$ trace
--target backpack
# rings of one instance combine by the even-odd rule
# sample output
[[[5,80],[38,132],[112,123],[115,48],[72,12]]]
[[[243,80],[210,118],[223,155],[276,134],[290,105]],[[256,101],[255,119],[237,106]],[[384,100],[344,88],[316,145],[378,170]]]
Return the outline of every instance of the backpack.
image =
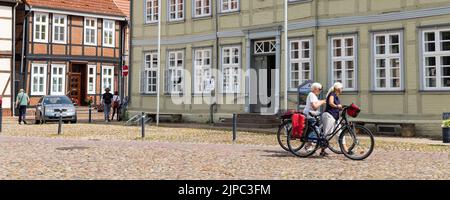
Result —
[[[297,114],[293,114],[291,119],[292,121],[292,138],[301,138],[306,130],[307,126],[307,119],[305,115],[301,113],[295,113]]]
[[[113,101],[113,108],[119,108],[119,99],[118,97],[116,101]]]

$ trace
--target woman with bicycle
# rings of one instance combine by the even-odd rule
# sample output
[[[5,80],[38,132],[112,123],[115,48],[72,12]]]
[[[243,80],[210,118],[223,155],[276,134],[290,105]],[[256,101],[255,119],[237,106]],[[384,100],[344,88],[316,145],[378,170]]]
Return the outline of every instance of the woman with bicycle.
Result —
[[[332,132],[336,124],[336,123],[339,119],[339,114],[343,107],[340,101],[339,97],[342,92],[343,88],[343,84],[339,82],[336,82],[329,90],[327,94],[326,101],[326,107],[325,111],[322,116],[324,134],[328,134]]]
[[[322,85],[319,83],[313,83],[311,86],[311,91],[307,97],[306,101],[306,105],[303,111],[303,114],[307,116],[308,120],[308,124],[314,124],[317,122],[313,115],[312,117],[310,112],[316,113],[316,115],[319,115],[319,108],[327,102],[324,100],[319,100],[318,96],[319,96],[322,90]],[[312,146],[311,142],[307,142],[305,146],[306,150],[312,150]],[[314,130],[308,130],[307,133],[309,135],[313,135]]]

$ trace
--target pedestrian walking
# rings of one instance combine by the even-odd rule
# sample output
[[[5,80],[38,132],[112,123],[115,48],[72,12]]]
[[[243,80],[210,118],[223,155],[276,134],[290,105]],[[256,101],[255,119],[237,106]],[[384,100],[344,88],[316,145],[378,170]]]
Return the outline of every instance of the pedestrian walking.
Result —
[[[26,94],[24,89],[20,89],[18,94],[16,98],[16,108],[18,109],[19,113],[19,117],[18,121],[21,125],[23,121],[24,124],[28,124],[27,123],[25,120],[27,106],[29,105],[30,101],[29,96]]]
[[[112,120],[114,120],[114,116],[116,115],[117,112],[117,121],[121,120],[120,119],[119,117],[120,113],[121,99],[119,95],[119,93],[120,92],[116,91],[115,90],[114,95],[112,99],[112,103],[113,113],[111,119]]]
[[[110,115],[111,107],[113,96],[110,92],[110,89],[106,87],[105,92],[102,96],[102,101],[101,101],[103,105],[104,109],[104,114],[105,122],[110,122]]]

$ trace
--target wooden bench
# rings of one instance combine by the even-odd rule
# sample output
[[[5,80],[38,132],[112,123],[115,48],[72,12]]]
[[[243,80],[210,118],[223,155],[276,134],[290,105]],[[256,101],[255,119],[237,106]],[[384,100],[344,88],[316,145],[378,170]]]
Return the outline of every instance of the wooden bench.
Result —
[[[416,123],[411,122],[407,121],[383,120],[373,120],[369,119],[365,120],[358,119],[353,121],[352,122],[363,125],[366,124],[373,124],[377,127],[380,125],[398,125],[401,127],[400,132],[400,136],[405,137],[414,137],[416,134]]]

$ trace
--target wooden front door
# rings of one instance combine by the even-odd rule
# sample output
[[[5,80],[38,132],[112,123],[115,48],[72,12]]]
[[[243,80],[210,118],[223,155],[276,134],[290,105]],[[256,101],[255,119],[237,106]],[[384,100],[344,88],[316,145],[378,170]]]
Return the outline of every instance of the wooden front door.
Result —
[[[69,76],[69,95],[68,95],[71,99],[75,99],[79,106],[82,102],[83,102],[81,98],[82,98],[81,83],[82,85],[81,78],[81,73],[70,73]]]

